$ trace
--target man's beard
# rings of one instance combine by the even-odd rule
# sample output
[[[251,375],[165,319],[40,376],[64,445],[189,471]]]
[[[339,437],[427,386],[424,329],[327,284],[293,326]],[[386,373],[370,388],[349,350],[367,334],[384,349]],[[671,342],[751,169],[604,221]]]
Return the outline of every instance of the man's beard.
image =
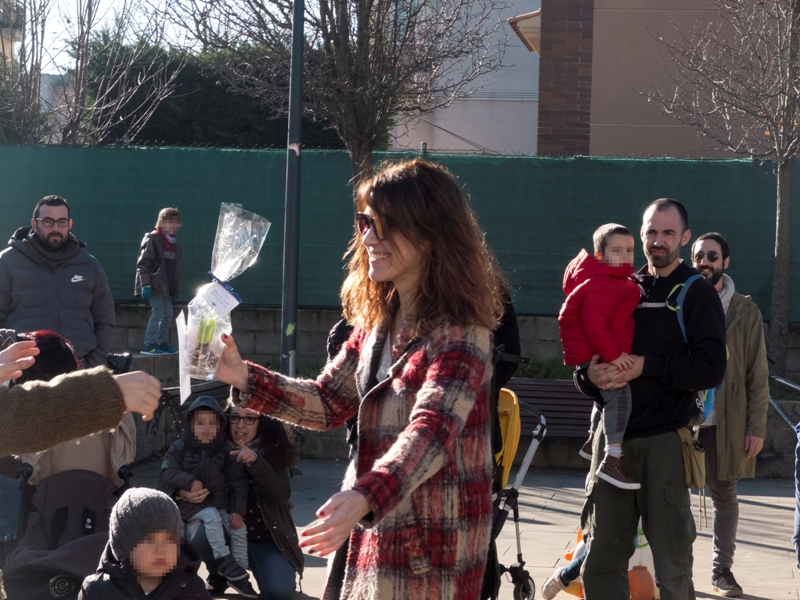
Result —
[[[42,238],[37,231],[37,236],[45,248],[51,251],[57,251],[64,247],[68,239],[68,234],[66,235],[60,233],[52,232],[48,234],[46,238]]]
[[[704,268],[698,270],[709,283],[714,287],[720,281],[724,273],[724,269],[720,264],[720,268],[715,267],[711,268],[707,267],[702,267]]]
[[[667,248],[661,245],[657,248],[668,252],[662,255],[652,255],[651,251],[656,247],[652,246],[644,248],[645,255],[651,265],[656,268],[664,268],[668,266],[678,259],[680,251],[680,246],[673,252],[669,252]]]

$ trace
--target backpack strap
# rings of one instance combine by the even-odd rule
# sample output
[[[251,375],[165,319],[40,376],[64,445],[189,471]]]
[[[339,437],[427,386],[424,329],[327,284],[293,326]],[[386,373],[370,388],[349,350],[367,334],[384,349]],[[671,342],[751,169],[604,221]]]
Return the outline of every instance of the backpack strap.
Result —
[[[684,300],[692,283],[703,277],[700,273],[690,276],[681,286],[682,286],[676,300],[676,305],[674,309],[676,311],[680,328],[685,342],[688,347],[688,339],[686,331],[683,313],[684,313]]]

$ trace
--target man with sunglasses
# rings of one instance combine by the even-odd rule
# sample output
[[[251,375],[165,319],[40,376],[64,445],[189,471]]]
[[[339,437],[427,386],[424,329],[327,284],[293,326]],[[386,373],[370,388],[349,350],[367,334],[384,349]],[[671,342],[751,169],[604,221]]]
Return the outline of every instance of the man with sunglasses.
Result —
[[[743,591],[731,573],[738,521],[737,480],[755,477],[755,457],[763,447],[769,400],[769,375],[761,312],[751,298],[736,291],[733,280],[725,272],[730,263],[729,245],[720,233],[711,232],[702,235],[693,243],[692,258],[694,266],[717,291],[725,312],[727,346],[729,353],[725,377],[721,386],[715,391],[713,405],[710,413],[701,425],[700,439],[705,451],[707,481],[714,509],[713,524],[712,586],[725,597],[742,597]]]
[[[46,329],[57,332],[70,342],[80,366],[92,367],[106,364],[107,356],[113,340],[115,324],[114,303],[106,276],[99,262],[71,232],[72,221],[67,200],[52,194],[43,198],[37,203],[29,227],[22,227],[13,234],[6,249],[0,255],[0,326],[20,332]]]

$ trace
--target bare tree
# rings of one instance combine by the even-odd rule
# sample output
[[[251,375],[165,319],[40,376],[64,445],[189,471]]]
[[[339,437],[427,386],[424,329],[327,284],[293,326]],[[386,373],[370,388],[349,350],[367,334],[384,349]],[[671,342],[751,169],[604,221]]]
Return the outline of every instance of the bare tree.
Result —
[[[135,0],[115,2],[115,12],[110,12],[111,0],[101,6],[101,0],[78,0],[72,8],[75,13],[62,13],[61,18],[67,27],[59,35],[65,42],[73,63],[65,68],[53,65],[46,41],[45,28],[51,14],[57,7],[56,0],[18,0],[25,15],[21,42],[7,52],[13,58],[0,64],[0,132],[4,129],[12,135],[0,137],[0,142],[25,144],[54,143],[70,144],[101,143],[123,139],[133,141],[160,103],[172,93],[175,79],[183,65],[182,59],[170,53],[164,38],[164,18],[147,10]],[[47,67],[59,72],[50,76],[51,84],[43,84],[44,71]]]
[[[46,50],[45,37],[47,20],[53,8],[54,0],[20,0],[13,6],[15,14],[15,25],[21,25],[21,40],[12,47],[5,47],[6,40],[0,35],[0,57],[11,57],[7,60],[0,60],[0,143],[36,144],[45,141],[52,132],[53,124],[52,114],[40,104],[42,67],[50,61]]]
[[[499,16],[505,5],[502,0],[321,0],[306,3],[306,32],[304,82],[304,105],[307,116],[331,123],[348,150],[356,179],[372,170],[372,154],[396,118],[417,115],[442,107],[480,87],[479,78],[501,67],[506,43]],[[216,61],[216,70],[235,89],[249,93],[283,113],[287,111],[292,2],[288,0],[172,0],[169,14],[202,48],[221,51],[224,60]]]
[[[695,128],[713,144],[736,153],[775,161],[777,165],[777,203],[771,311],[768,345],[777,373],[784,375],[786,364],[786,338],[788,329],[792,168],[800,143],[800,64],[797,59],[800,40],[800,0],[709,0],[714,7],[719,21],[707,24],[696,24],[691,35],[685,35],[673,24],[676,35],[672,40],[655,33],[655,37],[665,48],[674,85],[671,89],[656,88],[648,95],[664,113]]]
[[[175,80],[184,62],[169,56],[164,37],[164,19],[156,12],[150,12],[133,0],[124,0],[117,8],[112,23],[101,12],[100,0],[77,0],[75,18],[69,30],[70,49],[74,59],[73,67],[63,76],[68,80],[71,93],[63,97],[58,112],[62,124],[60,139],[61,144],[104,143],[121,139],[133,141],[161,102],[173,92]]]

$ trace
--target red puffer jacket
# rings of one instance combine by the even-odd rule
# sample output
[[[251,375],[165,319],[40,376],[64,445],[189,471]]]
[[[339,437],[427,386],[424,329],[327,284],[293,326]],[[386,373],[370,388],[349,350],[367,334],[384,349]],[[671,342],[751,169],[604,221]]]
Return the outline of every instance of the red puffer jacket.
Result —
[[[593,354],[599,354],[603,362],[609,362],[619,357],[622,352],[630,353],[634,334],[634,320],[632,315],[640,299],[639,286],[632,280],[633,270],[631,266],[614,267],[599,261],[584,250],[571,262],[564,273],[563,289],[567,297],[560,311],[558,320],[566,365],[579,365],[590,360]]]

